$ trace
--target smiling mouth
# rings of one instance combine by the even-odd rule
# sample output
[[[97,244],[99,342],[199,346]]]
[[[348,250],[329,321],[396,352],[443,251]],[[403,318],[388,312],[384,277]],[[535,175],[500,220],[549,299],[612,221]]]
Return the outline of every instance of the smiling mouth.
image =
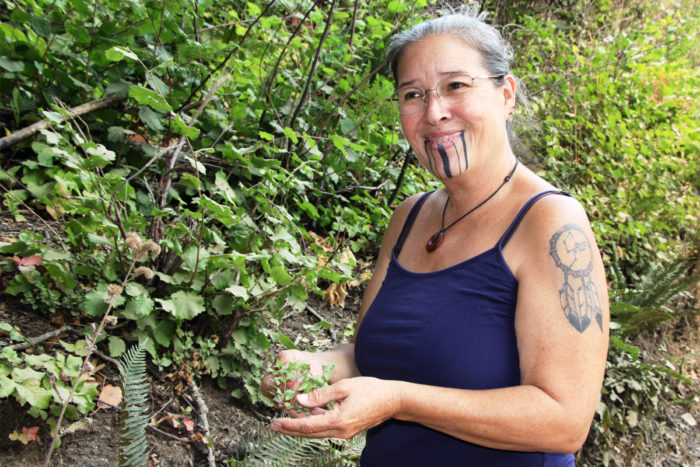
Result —
[[[466,142],[464,131],[458,133],[459,137],[459,142],[456,138],[457,134],[448,135],[432,139],[427,137],[424,142],[425,151],[428,158],[429,170],[433,171],[439,159],[441,163],[445,177],[452,178],[454,169],[459,173],[468,168],[468,162]],[[457,156],[456,161],[451,162],[447,151],[450,147],[455,150]],[[465,165],[462,169],[462,161]],[[456,162],[456,166],[452,166]]]
[[[439,145],[446,146],[452,146],[456,145],[459,136],[463,142],[464,140],[464,131],[459,133],[451,134],[436,138],[430,138],[426,137],[424,141],[425,145],[431,145],[435,146]]]

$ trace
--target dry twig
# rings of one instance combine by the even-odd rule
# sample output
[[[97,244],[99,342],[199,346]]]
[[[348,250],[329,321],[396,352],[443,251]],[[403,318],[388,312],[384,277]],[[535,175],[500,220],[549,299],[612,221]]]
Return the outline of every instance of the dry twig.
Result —
[[[202,430],[204,436],[203,440],[206,444],[207,448],[207,455],[208,465],[211,467],[215,467],[216,464],[214,454],[212,447],[212,443],[207,415],[209,410],[196,385],[193,379],[189,385],[192,394],[199,413]]]
[[[74,328],[70,326],[64,326],[56,330],[51,331],[41,335],[28,339],[29,342],[18,343],[10,346],[9,347],[15,351],[24,350],[28,348],[33,347],[48,340],[56,337],[64,333],[69,332],[80,332]]]
[[[31,137],[40,131],[52,125],[46,120],[41,120],[0,139],[0,150],[4,149]],[[69,116],[73,118],[93,111],[107,107],[125,99],[118,97],[107,97],[88,102],[72,108],[68,110]]]
[[[308,305],[306,305],[306,310],[320,321],[325,321],[325,319],[312,308]]]

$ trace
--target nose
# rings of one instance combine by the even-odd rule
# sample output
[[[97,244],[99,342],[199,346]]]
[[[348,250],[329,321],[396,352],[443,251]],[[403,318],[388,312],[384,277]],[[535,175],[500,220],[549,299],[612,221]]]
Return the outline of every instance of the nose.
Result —
[[[427,90],[425,96],[425,103],[426,107],[424,117],[429,123],[434,125],[444,120],[448,119],[451,115],[448,108],[442,100],[436,90],[432,89],[433,90]]]

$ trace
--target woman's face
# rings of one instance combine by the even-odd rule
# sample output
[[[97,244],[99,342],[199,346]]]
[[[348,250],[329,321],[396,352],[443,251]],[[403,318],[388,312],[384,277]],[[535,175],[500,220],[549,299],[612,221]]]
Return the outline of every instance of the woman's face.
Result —
[[[478,79],[473,81],[473,85],[455,104],[447,104],[437,97],[434,88],[445,79],[460,74],[468,74],[474,76],[490,76],[488,70],[482,65],[480,54],[458,37],[446,34],[429,36],[420,42],[408,46],[401,56],[397,70],[397,88],[399,92],[410,87],[416,87],[428,91],[428,101],[423,111],[401,116],[401,122],[404,134],[424,166],[439,179],[449,179],[464,174],[469,166],[482,163],[495,155],[497,151],[503,151],[507,142],[506,121],[512,111],[514,103],[515,83],[511,77],[506,77],[506,86],[496,86],[491,79]]]

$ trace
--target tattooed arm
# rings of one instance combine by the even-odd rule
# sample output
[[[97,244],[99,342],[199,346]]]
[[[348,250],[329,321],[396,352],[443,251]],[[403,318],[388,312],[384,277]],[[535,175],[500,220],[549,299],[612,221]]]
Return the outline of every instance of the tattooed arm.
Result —
[[[581,444],[585,440],[600,394],[607,354],[609,317],[607,289],[602,261],[585,212],[574,199],[554,196],[543,199],[534,206],[513,240],[514,272],[519,281],[518,304],[516,310],[516,324],[522,384],[535,388],[557,404],[559,416],[568,417],[570,423],[561,425],[562,433],[579,434]]]

